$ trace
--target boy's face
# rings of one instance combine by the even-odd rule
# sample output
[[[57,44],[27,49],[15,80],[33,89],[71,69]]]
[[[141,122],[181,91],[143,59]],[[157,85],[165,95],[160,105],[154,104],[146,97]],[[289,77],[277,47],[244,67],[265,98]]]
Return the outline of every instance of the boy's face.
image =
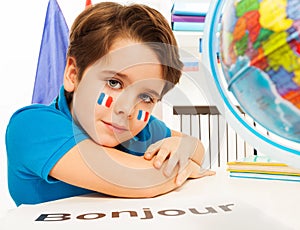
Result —
[[[146,125],[149,119],[151,113],[155,105],[160,98],[165,82],[163,79],[162,67],[154,53],[148,47],[126,40],[120,40],[115,42],[108,55],[86,69],[80,83],[75,85],[73,102],[71,111],[75,119],[91,137],[94,141],[104,146],[113,147],[136,136]]]

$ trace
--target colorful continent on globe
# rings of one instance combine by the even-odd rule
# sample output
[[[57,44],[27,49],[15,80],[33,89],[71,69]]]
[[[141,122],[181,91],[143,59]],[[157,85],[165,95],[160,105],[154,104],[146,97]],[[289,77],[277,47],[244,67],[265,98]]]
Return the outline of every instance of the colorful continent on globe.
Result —
[[[235,16],[233,22],[231,19],[231,25],[224,25],[223,35],[230,41],[225,48],[223,46],[223,61],[228,68],[232,65],[236,63],[239,57],[247,57],[250,61],[250,65],[259,69],[266,73],[274,84],[278,93],[283,99],[289,101],[300,110],[300,16],[300,4],[299,0],[243,0],[239,1],[234,1],[231,9],[235,12],[231,12]],[[230,51],[225,53],[224,50]]]

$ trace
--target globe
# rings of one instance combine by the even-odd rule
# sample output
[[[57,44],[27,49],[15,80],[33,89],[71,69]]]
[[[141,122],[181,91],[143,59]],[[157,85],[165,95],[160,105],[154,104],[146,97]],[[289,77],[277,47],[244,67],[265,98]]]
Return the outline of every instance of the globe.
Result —
[[[300,39],[299,35],[300,29],[300,5],[298,0],[286,1],[282,0],[262,1],[245,0],[241,1],[233,1],[229,4],[224,12],[222,20],[222,29],[220,35],[220,52],[222,60],[222,66],[225,77],[228,84],[228,88],[235,96],[241,105],[244,111],[269,130],[288,139],[298,142],[300,142]]]
[[[204,62],[211,71],[213,81],[207,81],[209,93],[213,93],[214,101],[227,118],[230,124],[234,126],[239,133],[256,147],[260,148],[267,154],[274,154],[279,159],[300,167],[300,55],[300,4],[299,0],[239,0],[221,1],[213,0],[206,21],[206,26],[204,34]],[[239,115],[233,103],[230,99],[230,95],[233,95],[238,104],[247,115],[275,136],[280,138],[275,139],[256,130]],[[221,69],[217,67],[215,55],[216,51],[220,52]],[[216,28],[221,17],[221,29],[219,34]]]

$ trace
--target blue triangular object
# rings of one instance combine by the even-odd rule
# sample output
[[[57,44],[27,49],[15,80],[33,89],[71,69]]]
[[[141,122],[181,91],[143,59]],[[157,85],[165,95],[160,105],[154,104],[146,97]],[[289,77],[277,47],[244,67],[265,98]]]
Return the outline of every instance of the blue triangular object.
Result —
[[[63,78],[64,70],[66,62],[66,55],[68,44],[68,38],[69,30],[64,17],[58,4],[56,0],[49,0],[44,26],[44,28],[40,50],[37,68],[32,99],[32,103],[48,104],[58,95],[59,89],[63,83]]]

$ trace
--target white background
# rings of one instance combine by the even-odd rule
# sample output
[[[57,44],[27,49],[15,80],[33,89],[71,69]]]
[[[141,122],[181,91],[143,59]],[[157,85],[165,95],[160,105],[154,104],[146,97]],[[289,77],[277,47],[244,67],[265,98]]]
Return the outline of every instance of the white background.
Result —
[[[15,0],[11,1],[1,1],[0,8],[0,82],[0,153],[0,216],[4,214],[7,210],[15,207],[14,203],[11,199],[7,189],[7,172],[5,142],[5,132],[8,121],[13,112],[19,108],[30,104],[33,88],[38,57],[48,0]],[[75,18],[85,7],[85,0],[57,0],[60,6],[69,27],[70,28],[72,23]],[[136,0],[135,2],[147,4],[159,10],[169,19],[172,0]],[[132,2],[134,1],[125,1],[119,0],[120,3]],[[101,1],[92,0],[93,4]]]

